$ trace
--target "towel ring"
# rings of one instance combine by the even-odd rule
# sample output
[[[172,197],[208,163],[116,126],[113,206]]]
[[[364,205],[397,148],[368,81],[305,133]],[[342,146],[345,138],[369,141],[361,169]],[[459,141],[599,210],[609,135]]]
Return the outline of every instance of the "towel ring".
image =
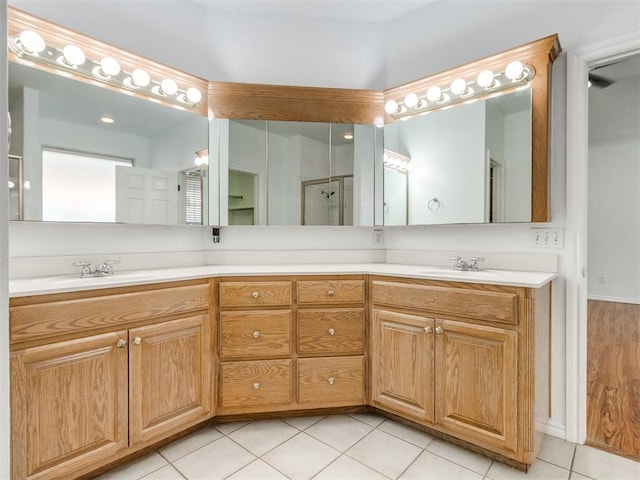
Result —
[[[438,198],[436,197],[435,197],[428,201],[428,209],[433,212],[437,212],[440,208],[441,204]]]

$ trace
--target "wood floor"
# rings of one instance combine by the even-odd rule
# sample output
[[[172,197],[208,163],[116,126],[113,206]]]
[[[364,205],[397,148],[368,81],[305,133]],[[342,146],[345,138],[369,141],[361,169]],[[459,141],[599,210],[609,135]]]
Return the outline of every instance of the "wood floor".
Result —
[[[640,305],[588,300],[588,318],[587,359],[588,363],[587,384],[587,443],[605,450],[640,460]]]

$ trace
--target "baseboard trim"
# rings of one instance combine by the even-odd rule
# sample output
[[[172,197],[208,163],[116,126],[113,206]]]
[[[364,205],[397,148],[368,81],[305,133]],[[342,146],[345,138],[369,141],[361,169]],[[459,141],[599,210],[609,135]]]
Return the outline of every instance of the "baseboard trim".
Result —
[[[592,295],[588,295],[586,299],[591,300],[609,302],[619,303],[634,304],[640,304],[640,299],[635,298],[617,297],[606,296]]]
[[[562,439],[566,439],[566,425],[551,421],[548,421],[546,426],[543,433]]]

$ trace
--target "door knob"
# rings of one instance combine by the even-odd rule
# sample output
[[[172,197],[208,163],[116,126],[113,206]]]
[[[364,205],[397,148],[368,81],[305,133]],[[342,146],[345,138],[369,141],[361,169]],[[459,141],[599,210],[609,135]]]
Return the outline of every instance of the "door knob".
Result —
[[[252,293],[252,297],[255,299],[257,299],[260,295],[258,291],[255,291]]]
[[[428,325],[430,326],[425,326],[424,328],[424,332],[428,334],[430,334],[434,331],[433,330],[432,326]]]
[[[253,332],[253,337],[257,339],[258,337],[259,339],[260,333],[260,332],[256,330],[256,331]]]
[[[334,290],[330,290],[327,292],[328,296],[333,297],[335,295],[335,291]]]
[[[335,332],[334,328],[329,328],[328,331],[329,335],[333,336],[335,333]]]
[[[253,383],[253,387],[255,390],[259,389],[261,385],[260,386],[260,382],[257,381]]]
[[[116,347],[119,348],[125,348],[127,344],[127,341],[124,339],[119,339],[116,344]]]

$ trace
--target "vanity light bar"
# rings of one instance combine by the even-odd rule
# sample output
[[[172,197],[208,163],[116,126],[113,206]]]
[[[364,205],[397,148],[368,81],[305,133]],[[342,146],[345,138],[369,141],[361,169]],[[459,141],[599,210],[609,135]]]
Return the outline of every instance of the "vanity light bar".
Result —
[[[400,172],[405,173],[409,170],[409,164],[412,158],[400,154],[395,152],[388,149],[384,149],[383,162],[384,167]]]
[[[492,96],[514,88],[527,85],[535,76],[535,70],[533,66],[516,61],[508,64],[503,72],[495,73],[490,70],[483,70],[472,81],[461,78],[454,79],[449,86],[445,88],[435,85],[430,86],[422,96],[412,92],[408,94],[402,100],[390,99],[384,104],[385,111],[395,119],[407,119],[413,116],[428,113],[435,110],[447,108],[462,103],[469,103],[476,101],[479,97]]]
[[[10,36],[8,40],[8,46],[18,57],[52,67],[59,73],[65,75],[79,74],[127,91],[144,93],[147,97],[161,99],[172,103],[177,106],[188,108],[196,108],[202,98],[202,92],[195,87],[179,88],[175,80],[168,78],[159,81],[151,79],[150,75],[144,70],[140,68],[134,69],[130,72],[121,69],[120,62],[113,57],[105,56],[98,60],[87,58],[82,49],[75,45],[66,45],[61,48],[47,44],[41,35],[32,30],[24,30],[18,35]]]

